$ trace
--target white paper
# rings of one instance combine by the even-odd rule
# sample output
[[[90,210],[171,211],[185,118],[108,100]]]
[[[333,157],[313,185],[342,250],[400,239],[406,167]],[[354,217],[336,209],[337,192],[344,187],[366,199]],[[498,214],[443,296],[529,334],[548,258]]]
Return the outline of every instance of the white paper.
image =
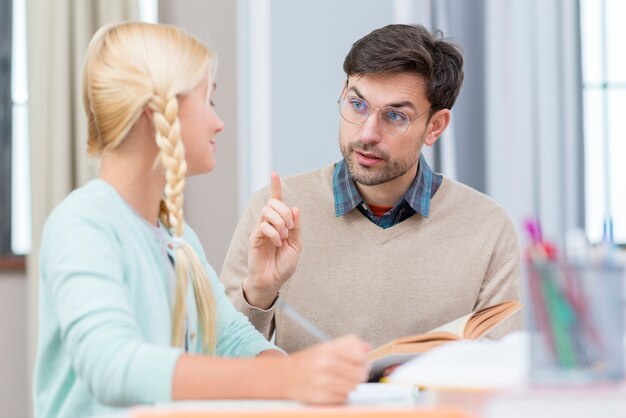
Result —
[[[398,367],[388,378],[390,382],[395,383],[412,384],[427,388],[492,389],[510,388],[526,383],[529,369],[528,350],[528,335],[522,332],[510,334],[500,340],[465,340],[457,342],[452,342],[431,350],[413,359]]]
[[[388,383],[363,383],[358,385],[356,389],[349,394],[348,400],[348,404],[353,405],[383,405],[381,406],[414,404],[419,390],[416,386],[411,385]]]

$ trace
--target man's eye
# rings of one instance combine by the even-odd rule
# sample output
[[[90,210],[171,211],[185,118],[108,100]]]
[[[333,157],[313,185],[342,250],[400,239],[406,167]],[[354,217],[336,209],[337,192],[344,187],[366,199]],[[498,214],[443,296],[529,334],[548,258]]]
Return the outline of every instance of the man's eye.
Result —
[[[384,114],[386,119],[387,119],[391,122],[397,123],[401,123],[407,120],[409,118],[403,113],[398,111],[392,110],[387,110]]]
[[[367,109],[367,105],[363,100],[353,99],[352,99],[350,103],[351,103],[353,109],[360,112],[364,111]]]

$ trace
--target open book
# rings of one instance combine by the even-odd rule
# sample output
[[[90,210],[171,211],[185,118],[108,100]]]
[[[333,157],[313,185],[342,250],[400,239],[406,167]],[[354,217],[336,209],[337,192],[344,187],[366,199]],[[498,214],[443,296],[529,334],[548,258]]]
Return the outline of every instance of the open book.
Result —
[[[369,352],[368,359],[372,364],[370,380],[377,380],[387,367],[403,363],[419,354],[446,343],[466,339],[477,339],[482,337],[516,313],[522,308],[522,304],[514,299],[490,306],[463,316],[431,331],[421,334],[395,339]]]

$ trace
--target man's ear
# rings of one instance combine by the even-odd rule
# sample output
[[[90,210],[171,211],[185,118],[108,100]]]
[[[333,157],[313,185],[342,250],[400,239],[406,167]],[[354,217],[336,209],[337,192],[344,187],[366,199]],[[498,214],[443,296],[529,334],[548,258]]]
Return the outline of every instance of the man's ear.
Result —
[[[450,122],[451,115],[449,109],[441,109],[443,110],[438,110],[435,114],[431,116],[426,128],[426,134],[424,138],[424,144],[430,146],[434,145],[434,144],[439,138],[443,133],[448,126]]]
[[[349,77],[348,77],[345,82],[344,84],[343,82],[341,93],[339,97],[343,97],[347,90],[349,82]]]

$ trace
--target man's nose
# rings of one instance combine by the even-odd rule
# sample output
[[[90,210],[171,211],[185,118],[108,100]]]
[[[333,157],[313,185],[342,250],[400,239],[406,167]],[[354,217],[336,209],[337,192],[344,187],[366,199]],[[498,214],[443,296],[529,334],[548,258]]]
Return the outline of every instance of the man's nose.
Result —
[[[368,117],[362,126],[361,139],[366,142],[373,143],[378,142],[382,140],[383,134],[382,126],[381,125],[379,115],[380,110],[376,109],[372,109]]]

